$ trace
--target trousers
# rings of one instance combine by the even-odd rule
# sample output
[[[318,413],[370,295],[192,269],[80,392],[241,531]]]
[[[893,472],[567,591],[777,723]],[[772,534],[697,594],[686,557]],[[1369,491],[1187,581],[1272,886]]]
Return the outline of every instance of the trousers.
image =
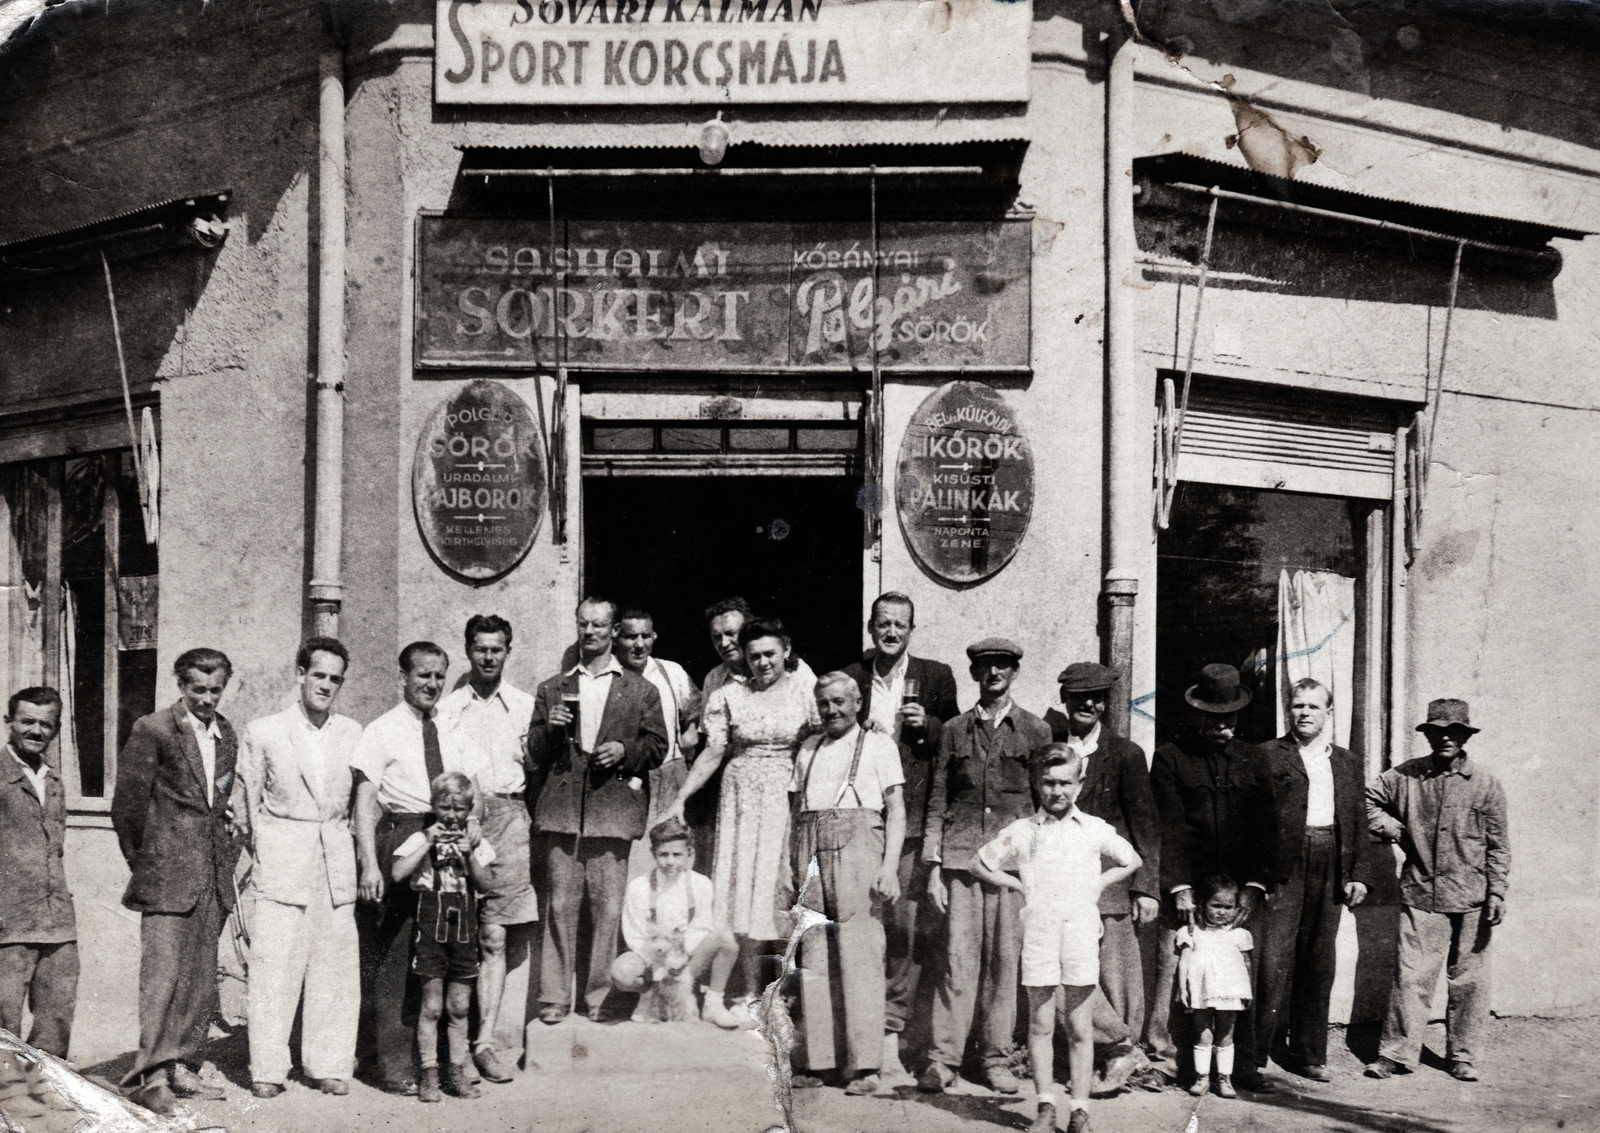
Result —
[[[0,1027],[21,1036],[24,1000],[32,1014],[32,1025],[27,1040],[30,1044],[62,1059],[67,1057],[75,1010],[80,965],[76,941],[47,944],[20,943],[0,945]]]
[[[139,1002],[140,1035],[139,1050],[123,1085],[141,1084],[148,1072],[165,1071],[172,1063],[182,1062],[196,1068],[218,1003],[216,974],[219,937],[224,919],[215,886],[206,885],[191,910],[184,914],[146,913],[142,915]]]
[[[1022,894],[1012,889],[989,886],[963,870],[945,871],[949,886],[946,962],[933,1004],[931,1060],[957,1069],[962,1063],[975,1018],[982,1018],[978,1052],[984,1068],[1007,1064],[1013,1051],[1020,980]]]
[[[794,834],[798,877],[815,861],[818,877],[804,882],[801,904],[827,918],[826,923],[809,927],[800,940],[801,1004],[804,1020],[807,1064],[811,1070],[843,1069],[851,1072],[879,1068],[885,1028],[885,933],[880,909],[870,890],[883,861],[884,833],[882,816],[876,811],[849,809],[803,813]]]
[[[1145,1012],[1144,980],[1141,954],[1132,912],[1101,916],[1102,932],[1099,948],[1099,989],[1111,1010],[1125,1026],[1128,1037],[1137,1036],[1143,1027]],[[1097,1005],[1096,1018],[1102,1015],[1101,1009]]]
[[[1482,918],[1482,907],[1456,913],[1433,913],[1406,905],[1401,909],[1398,964],[1378,1053],[1402,1065],[1413,1066],[1419,1058],[1441,965],[1447,964],[1447,1058],[1454,1063],[1475,1064],[1488,1020],[1489,982],[1486,958],[1493,929]]]
[[[1265,1067],[1287,1007],[1290,1055],[1308,1065],[1326,1065],[1329,1003],[1335,976],[1337,937],[1341,913],[1337,842],[1333,828],[1307,828],[1301,854],[1288,879],[1280,883],[1269,900],[1263,922],[1256,930],[1257,968],[1255,1014],[1256,1066]]]
[[[885,1029],[890,1032],[903,1033],[915,1009],[923,972],[932,961],[937,921],[933,910],[920,908],[926,897],[929,866],[921,861],[922,838],[906,838],[898,864],[899,898],[885,911],[887,992]]]
[[[303,1070],[309,1078],[349,1079],[353,1073],[360,1012],[360,963],[354,904],[334,908],[326,884],[316,886],[303,907],[263,899],[256,901],[252,919],[247,1011],[252,1080],[259,1083],[284,1084],[291,1066],[289,1040],[294,1018],[303,996],[301,1051]]]
[[[390,881],[386,884],[382,901],[375,905],[361,905],[356,913],[360,960],[361,1022],[357,1043],[371,1069],[388,1085],[414,1080],[415,1022],[420,992],[410,974],[410,958],[417,894],[407,884]],[[392,863],[394,849],[412,833],[422,830],[428,816],[419,814],[386,814],[380,817],[376,834],[377,855],[386,872]]]
[[[549,890],[541,964],[540,1002],[568,1005],[577,964],[580,910],[587,898],[592,928],[586,985],[580,997],[590,1009],[601,1007],[611,989],[610,969],[616,957],[631,841],[619,838],[583,838],[575,848],[575,835],[552,835],[547,837]]]

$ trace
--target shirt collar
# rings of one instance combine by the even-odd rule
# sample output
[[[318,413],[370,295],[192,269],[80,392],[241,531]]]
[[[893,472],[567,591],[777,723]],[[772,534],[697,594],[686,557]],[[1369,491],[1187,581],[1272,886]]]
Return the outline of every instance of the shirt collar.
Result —
[[[819,746],[841,743],[853,740],[857,732],[861,730],[861,725],[857,723],[852,725],[849,731],[836,739],[830,736],[824,731],[817,732],[821,742]]]
[[[580,675],[587,674],[593,677],[603,676],[609,674],[621,675],[624,670],[614,653],[608,655],[608,662],[599,673],[591,673],[581,660],[568,670],[567,675]]]
[[[185,707],[184,713],[189,725],[197,736],[209,735],[210,737],[220,739],[222,734],[215,716],[208,724],[203,723]]]
[[[485,704],[496,702],[503,708],[509,711],[509,706],[504,696],[505,683],[503,678],[496,686],[489,696],[485,697],[479,695],[475,687],[468,681],[464,686],[468,692],[468,697],[470,702]]]
[[[10,754],[17,768],[26,775],[36,775],[43,777],[53,774],[50,763],[46,760],[41,760],[39,770],[36,772],[22,759],[9,742],[4,745],[6,751]]]
[[[1038,825],[1059,824],[1070,820],[1081,827],[1084,821],[1084,814],[1075,803],[1070,810],[1059,819],[1050,815],[1042,808],[1036,811],[1032,820]]]
[[[986,710],[981,702],[973,707],[977,717],[997,724],[1009,716],[1013,701],[1008,693],[1002,700]]]
[[[303,703],[297,701],[295,705],[295,713],[301,725],[314,733],[325,731],[331,724],[334,715],[330,710],[322,725],[315,724],[306,713]]]
[[[1454,774],[1458,774],[1466,778],[1471,778],[1473,774],[1473,767],[1468,756],[1463,752],[1450,766],[1442,771],[1438,770],[1431,755],[1427,757],[1430,764],[1430,775],[1434,776]]]
[[[887,686],[904,677],[910,658],[909,649],[902,652],[886,675],[880,676],[876,669],[876,650],[873,658],[871,671],[875,683],[881,683]]]
[[[1084,737],[1078,737],[1070,734],[1067,741],[1070,745],[1078,748],[1087,753],[1093,753],[1097,751],[1099,746],[1102,730],[1102,723],[1098,721]]]

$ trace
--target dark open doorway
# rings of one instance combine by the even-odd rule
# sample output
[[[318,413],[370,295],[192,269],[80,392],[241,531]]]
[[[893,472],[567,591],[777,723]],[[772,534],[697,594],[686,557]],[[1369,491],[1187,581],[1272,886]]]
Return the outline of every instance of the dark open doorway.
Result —
[[[860,658],[862,626],[862,513],[855,507],[859,482],[845,477],[788,477],[645,476],[585,479],[585,575],[587,591],[651,612],[658,635],[657,654],[682,663],[697,682],[718,660],[710,647],[702,612],[710,604],[729,595],[744,595],[758,614],[778,616],[790,630],[796,651],[820,674]]]

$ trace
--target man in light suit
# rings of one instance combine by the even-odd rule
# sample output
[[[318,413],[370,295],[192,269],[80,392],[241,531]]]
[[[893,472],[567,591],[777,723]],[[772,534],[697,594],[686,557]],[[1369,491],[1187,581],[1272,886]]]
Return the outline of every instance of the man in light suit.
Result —
[[[301,644],[295,661],[300,700],[288,709],[245,726],[239,764],[253,836],[255,902],[252,925],[247,1010],[254,1097],[271,1098],[282,1093],[290,1064],[289,1037],[297,1007],[304,996],[301,1042],[303,1070],[326,1094],[345,1095],[353,1072],[360,1000],[359,951],[354,914],[357,891],[356,859],[349,821],[352,780],[350,761],[362,731],[359,723],[331,711],[345,678],[349,652],[334,638],[314,637]]]
[[[927,892],[928,864],[921,861],[929,785],[944,723],[958,715],[955,678],[948,664],[910,655],[909,647],[915,628],[914,604],[907,594],[891,591],[880,595],[872,604],[868,628],[873,647],[861,661],[843,670],[856,682],[861,698],[859,722],[882,731],[897,742],[903,778],[906,837],[902,844],[898,869],[899,896],[884,912],[887,935],[886,960],[887,993],[885,1023],[886,1031],[880,1078],[887,1087],[914,1082],[901,1063],[899,1045],[916,1004],[923,970],[936,957],[939,917],[918,912]]]
[[[137,720],[119,758],[111,819],[132,874],[123,898],[123,906],[142,914],[139,1010],[141,1044],[125,1082],[131,1100],[165,1117],[175,1113],[175,1096],[219,1100],[223,1090],[202,1081],[195,1070],[217,1005],[216,971],[218,942],[223,923],[234,902],[233,874],[240,849],[245,802],[235,774],[237,743],[236,732],[216,708],[232,674],[229,658],[218,650],[200,647],[180,654],[174,669],[182,698],[174,705]]]
[[[649,773],[659,767],[669,746],[659,693],[650,682],[623,667],[612,652],[618,614],[613,602],[587,597],[577,608],[579,663],[540,684],[528,737],[528,790],[537,797],[533,820],[546,841],[549,877],[541,971],[540,1021],[558,1024],[569,1011],[581,908],[587,896],[593,926],[585,1001],[589,1018],[597,1021],[610,988],[610,970],[616,955],[631,843],[645,833]],[[577,719],[562,701],[563,690],[577,694]]]
[[[1260,746],[1275,813],[1274,885],[1263,926],[1256,929],[1257,952],[1254,1053],[1257,1068],[1266,1068],[1280,1022],[1289,1022],[1287,1052],[1291,1067],[1312,1081],[1331,1082],[1326,1066],[1329,1004],[1335,975],[1336,941],[1343,906],[1354,907],[1364,901],[1370,882],[1364,770],[1352,752],[1332,744],[1332,691],[1308,677],[1294,683],[1290,691],[1290,733]]]

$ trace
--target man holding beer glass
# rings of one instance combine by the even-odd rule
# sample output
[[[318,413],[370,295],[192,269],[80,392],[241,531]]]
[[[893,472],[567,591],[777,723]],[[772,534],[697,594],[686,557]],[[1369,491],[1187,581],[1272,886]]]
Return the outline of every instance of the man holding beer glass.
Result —
[[[560,1022],[571,1008],[580,911],[587,897],[592,925],[587,984],[582,994],[589,1019],[597,1021],[610,988],[610,968],[615,959],[631,842],[644,835],[649,793],[649,772],[660,766],[668,746],[659,693],[650,682],[623,667],[612,653],[618,611],[612,602],[590,597],[576,608],[579,663],[540,684],[528,736],[528,790],[537,800],[533,810],[535,828],[546,836],[548,888],[542,958],[539,1019],[548,1025]]]
[[[921,861],[928,786],[943,723],[958,714],[955,679],[949,665],[910,655],[909,646],[914,629],[914,606],[910,596],[889,591],[873,601],[868,628],[873,645],[862,661],[843,670],[856,681],[861,697],[860,722],[897,740],[904,779],[906,834],[899,859],[899,899],[886,911],[887,973],[886,1033],[880,1075],[885,1086],[908,1085],[914,1080],[903,1070],[898,1044],[914,1005],[930,937],[939,926],[936,917],[918,918],[919,900],[927,891],[928,866]]]

